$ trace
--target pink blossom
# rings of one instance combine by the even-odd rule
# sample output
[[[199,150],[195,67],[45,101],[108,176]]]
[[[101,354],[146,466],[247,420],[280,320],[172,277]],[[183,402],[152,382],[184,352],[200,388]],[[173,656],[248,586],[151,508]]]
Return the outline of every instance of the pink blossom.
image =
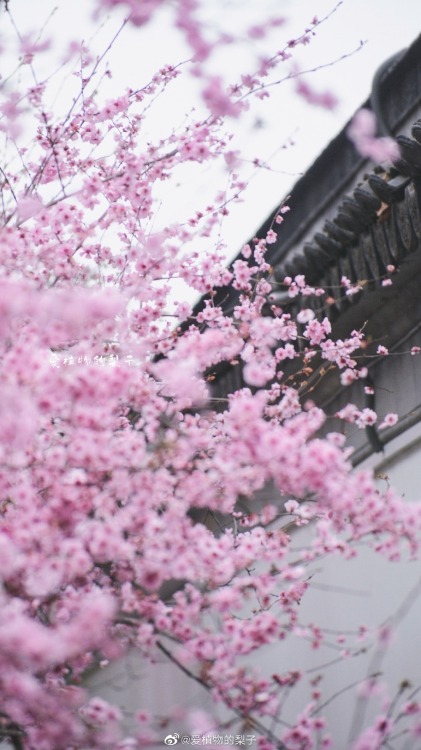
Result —
[[[395,413],[388,413],[384,418],[380,425],[379,424],[379,428],[383,428],[392,426],[396,424],[398,420],[398,415]]]
[[[30,218],[40,211],[42,210],[43,206],[42,202],[37,196],[33,195],[34,196],[29,195],[27,196],[23,196],[19,199],[18,204],[18,209],[19,217],[24,221],[29,218]]]
[[[116,707],[112,706],[102,699],[98,698],[94,698],[89,701],[89,703],[80,710],[80,712],[84,719],[90,723],[95,724],[100,724],[100,725],[115,721],[121,717],[120,711]]]
[[[284,505],[285,509],[288,513],[292,513],[296,511],[299,507],[299,504],[294,500],[288,500]]]
[[[399,148],[395,141],[389,137],[376,138],[376,118],[374,113],[367,109],[361,109],[354,117],[347,131],[349,138],[354,144],[357,150],[363,157],[371,159],[374,163],[379,164],[385,161],[398,159],[400,155]]]
[[[245,365],[243,372],[244,381],[250,385],[262,387],[274,376],[274,370],[272,365],[250,362]]]
[[[315,318],[315,314],[313,310],[309,309],[304,309],[299,312],[297,316],[297,321],[300,323],[308,323],[314,319]],[[308,331],[308,329],[306,329],[306,334]]]
[[[334,93],[327,90],[323,92],[318,92],[306,81],[299,79],[296,84],[296,93],[304,99],[308,104],[330,110],[336,109],[338,105],[338,100]]]
[[[359,414],[356,420],[356,424],[360,427],[364,427],[372,425],[376,423],[377,419],[377,415],[373,410],[368,408],[364,408]]]
[[[224,89],[221,77],[214,76],[209,79],[207,84],[203,90],[203,98],[205,102],[214,116],[219,117],[229,116],[236,118],[239,116],[242,109],[242,106],[240,102],[235,102]]]
[[[394,721],[386,716],[379,716],[376,720],[374,725],[365,730],[356,742],[352,746],[352,750],[376,750],[381,747],[385,738],[390,734],[394,726]]]
[[[277,234],[273,230],[269,230],[266,236],[266,243],[268,244],[272,244],[276,242],[277,240]]]

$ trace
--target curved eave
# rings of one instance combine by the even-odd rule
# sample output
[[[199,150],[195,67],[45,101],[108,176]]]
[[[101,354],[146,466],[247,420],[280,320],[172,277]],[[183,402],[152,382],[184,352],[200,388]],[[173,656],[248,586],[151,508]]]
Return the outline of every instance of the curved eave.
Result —
[[[339,195],[344,195],[369,162],[357,154],[347,135],[348,123],[330,143],[290,192],[288,202],[291,210],[279,233],[278,241],[269,248],[266,259],[275,269],[289,261],[294,254],[298,245],[303,242],[313,226],[317,225],[322,215],[327,214]],[[391,133],[397,134],[421,104],[421,34],[399,60],[392,62],[382,70],[382,78],[377,82],[376,100],[382,103],[381,117],[387,124]],[[224,310],[231,310],[239,298],[239,293],[229,287],[220,287],[214,298],[214,303],[221,306]],[[277,212],[273,211],[268,217],[256,233],[256,237],[265,237]],[[199,311],[203,305],[203,299],[196,304],[195,312]],[[361,105],[369,108],[373,105],[370,99]]]
[[[286,275],[305,274],[308,281],[327,290],[330,304],[314,299],[312,304],[318,315],[328,314],[334,326],[334,334],[339,337],[346,335],[350,330],[364,326],[368,339],[380,337],[385,345],[392,346],[409,330],[414,320],[421,320],[421,310],[418,291],[421,277],[421,122],[415,119],[421,115],[421,35],[401,56],[382,67],[375,95],[361,106],[382,105],[381,117],[400,144],[402,158],[397,162],[377,169],[357,154],[346,134],[347,125],[328,146],[292,190],[288,202],[291,210],[279,232],[278,242],[271,246],[266,257],[273,268],[274,294],[278,289],[282,300],[282,281]],[[241,367],[219,366],[214,385],[214,394],[223,396],[242,385]],[[233,311],[240,294],[231,288],[220,288],[213,301],[227,312]],[[353,284],[363,281],[363,291],[351,298],[340,284],[343,275]],[[265,237],[274,217],[273,212],[256,233],[256,237]],[[382,282],[389,274],[389,266],[397,268],[392,287],[383,288]],[[332,387],[327,382],[319,397],[323,403]],[[197,312],[203,304],[203,300],[197,306]]]

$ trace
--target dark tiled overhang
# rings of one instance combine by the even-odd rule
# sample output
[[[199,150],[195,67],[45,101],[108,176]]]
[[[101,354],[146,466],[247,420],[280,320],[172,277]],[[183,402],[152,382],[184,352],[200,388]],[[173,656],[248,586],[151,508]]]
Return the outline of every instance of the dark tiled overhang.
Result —
[[[346,134],[348,124],[326,148],[291,191],[288,203],[292,210],[279,235],[278,242],[271,246],[267,255],[268,262],[275,268],[288,258],[298,243],[303,242],[311,229],[337,200],[338,196],[346,194],[367,162],[364,158],[358,155]],[[376,93],[376,99],[381,102],[381,116],[391,133],[397,135],[421,104],[421,35],[408,50],[398,59],[390,62],[390,67],[385,68]],[[239,295],[234,289],[221,288],[213,301],[227,309],[235,305]],[[269,215],[255,235],[263,238],[271,226],[279,205],[278,201],[274,212]],[[371,108],[371,100],[369,99],[361,106]]]
[[[366,353],[373,354],[379,342],[389,347],[396,346],[421,320],[421,35],[407,50],[385,63],[376,77],[372,96],[361,106],[374,109],[382,126],[397,138],[403,157],[396,162],[374,169],[370,163],[357,154],[346,133],[348,124],[329,145],[292,189],[288,202],[291,210],[278,234],[278,241],[268,249],[267,260],[271,264],[274,295],[282,305],[288,299],[282,284],[285,275],[305,274],[309,283],[326,289],[330,305],[314,298],[312,303],[318,315],[330,315],[335,336],[343,337],[353,329],[364,327],[368,341],[374,341]],[[217,368],[214,389],[215,396],[223,396],[242,385],[241,367],[228,365]],[[325,406],[336,397],[339,388],[328,378],[324,378],[313,392],[317,401]],[[228,312],[234,309],[240,294],[231,288],[218,289],[214,302]],[[340,282],[343,275],[353,284],[361,283],[362,291],[349,298]],[[256,233],[256,237],[265,237],[273,222],[275,210]],[[390,275],[389,266],[396,266],[392,287],[382,287],[382,281]],[[290,308],[300,303],[292,301]]]

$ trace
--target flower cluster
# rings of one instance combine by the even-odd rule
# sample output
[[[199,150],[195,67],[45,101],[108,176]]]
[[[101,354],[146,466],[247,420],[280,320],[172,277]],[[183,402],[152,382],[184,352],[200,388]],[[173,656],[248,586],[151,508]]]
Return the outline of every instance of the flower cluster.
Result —
[[[128,89],[118,97],[102,100],[97,85],[98,63],[82,45],[75,77],[80,88],[64,116],[55,115],[47,105],[48,85],[35,76],[27,90],[11,96],[2,90],[1,120],[2,148],[0,230],[0,736],[27,750],[136,748],[156,741],[152,719],[139,709],[136,736],[122,738],[121,710],[83,688],[86,673],[118,658],[132,648],[153,662],[159,652],[189,674],[246,725],[259,732],[261,748],[274,746],[277,739],[290,749],[330,745],[324,720],[310,703],[279,739],[268,728],[281,714],[285,695],[300,679],[299,671],[263,676],[244,659],[253,652],[293,637],[309,638],[316,650],[325,637],[316,624],[301,627],[298,606],[310,587],[305,565],[325,554],[351,555],[353,542],[364,540],[391,557],[404,545],[417,554],[421,509],[397,498],[389,489],[383,497],[369,473],[354,473],[341,434],[321,435],[326,418],[322,410],[300,396],[314,358],[341,372],[344,384],[365,376],[356,356],[364,337],[359,330],[335,341],[328,318],[318,320],[306,302],[325,293],[299,276],[284,279],[287,299],[304,301],[297,319],[280,307],[266,313],[272,289],[266,249],[276,243],[288,206],[280,208],[272,228],[244,248],[242,257],[226,268],[219,229],[228,205],[243,190],[222,118],[241,115],[245,92],[258,91],[270,68],[286,59],[296,44],[307,44],[318,22],[315,18],[306,33],[266,60],[235,89],[226,89],[219,78],[206,76],[203,94],[211,114],[187,121],[156,141],[144,138],[144,121],[158,93],[173,85],[180,71],[167,65],[141,90]],[[162,185],[189,166],[220,160],[229,168],[229,188],[183,222],[158,224]],[[176,23],[189,40],[197,63],[204,63],[211,51],[197,18],[197,1],[175,2]],[[242,373],[242,384],[222,403],[215,401],[211,383],[228,366]],[[123,0],[134,25],[145,25],[163,2]],[[349,405],[338,415],[363,427],[377,421],[374,412]],[[46,45],[19,38],[23,67],[32,66]],[[173,298],[179,283],[206,297],[200,309]],[[297,552],[292,541],[294,529],[306,526],[311,532],[310,544]],[[219,290],[235,295],[233,310],[217,303]],[[258,494],[272,486],[272,500],[259,505]],[[383,723],[371,731],[382,739],[390,729]],[[215,729],[202,718],[195,729],[202,733]],[[266,27],[252,27],[250,38],[262,38]],[[102,9],[120,5],[119,0],[101,0]],[[392,427],[397,417],[389,413],[382,424]]]
[[[391,138],[386,136],[382,137],[376,137],[376,116],[371,110],[365,109],[361,109],[354,117],[348,129],[348,135],[357,150],[363,157],[371,159],[375,164],[379,164],[399,158],[400,154],[399,148],[396,142]]]

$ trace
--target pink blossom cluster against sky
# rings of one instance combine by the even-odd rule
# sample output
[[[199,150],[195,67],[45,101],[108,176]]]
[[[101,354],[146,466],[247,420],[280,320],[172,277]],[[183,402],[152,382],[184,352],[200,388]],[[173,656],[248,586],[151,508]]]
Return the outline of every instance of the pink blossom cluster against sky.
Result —
[[[250,61],[266,47],[259,23],[264,15],[286,19],[275,31],[281,41],[297,37],[316,15],[320,19],[331,13],[329,20],[321,24],[310,44],[294,51],[294,66],[301,71],[325,66],[319,72],[269,88],[270,97],[263,99],[258,109],[253,102],[253,114],[241,117],[241,123],[229,122],[234,134],[232,150],[239,148],[248,154],[247,176],[248,196],[246,205],[237,205],[224,220],[223,228],[227,257],[232,257],[247,240],[329,141],[350,118],[369,94],[374,74],[383,61],[411,43],[418,32],[419,5],[417,0],[403,0],[398,4],[393,0],[320,0],[314,3],[307,0],[224,0],[216,0],[206,6],[203,12],[207,28],[249,29],[242,54],[230,55],[230,46],[212,57],[215,78],[207,84],[209,97],[215,92],[219,79],[234,80],[250,69]],[[52,60],[62,60],[71,42],[85,40],[89,47],[102,51],[124,17],[124,7],[110,2],[110,17],[93,20],[87,8],[77,6],[70,0],[43,0],[41,5],[28,0],[13,3],[13,13],[21,32],[45,28],[41,36],[54,37],[54,49],[44,55],[46,68],[55,69]],[[178,38],[170,30],[170,15],[162,2],[160,9],[147,25],[124,30],[124,45],[116,44],[109,54],[113,75],[108,88],[111,95],[116,95],[127,86],[142,87],[162,65],[180,63],[192,55],[181,29]],[[204,170],[185,170],[178,183],[170,183],[164,193],[161,213],[156,220],[164,224],[179,218],[180,210],[189,213],[198,193],[213,195],[217,184],[221,184],[221,168],[207,166]],[[172,102],[174,121],[177,126],[197,101],[197,83],[183,76]],[[154,134],[165,131],[168,121],[166,102],[155,107],[151,124]],[[55,104],[60,102],[61,78],[55,94]],[[8,30],[6,24],[1,32],[7,42]],[[314,105],[309,111],[308,102]]]

